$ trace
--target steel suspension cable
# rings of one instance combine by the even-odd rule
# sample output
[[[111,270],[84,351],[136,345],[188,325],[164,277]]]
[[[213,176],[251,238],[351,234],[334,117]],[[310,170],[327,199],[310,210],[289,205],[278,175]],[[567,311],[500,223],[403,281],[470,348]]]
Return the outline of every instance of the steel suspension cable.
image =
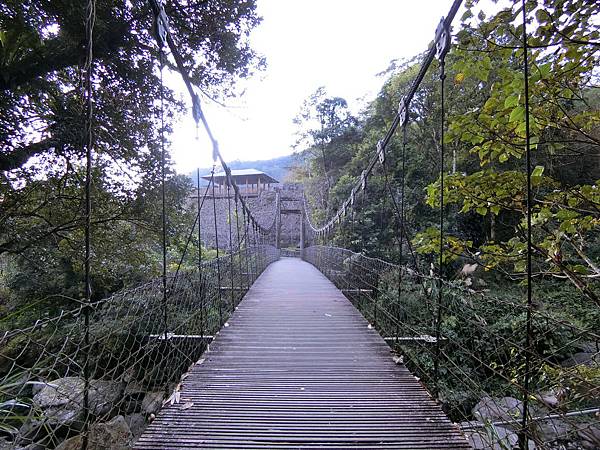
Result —
[[[218,304],[218,309],[220,325],[223,326],[222,296],[221,283],[221,269],[219,253],[219,248],[218,229],[216,207],[215,183],[214,176],[215,168],[214,164],[211,172],[212,186],[213,212],[214,221],[215,243],[216,254],[217,268],[217,282]]]
[[[229,251],[230,255],[229,262],[230,281],[231,287],[230,285],[231,292],[230,290],[231,311],[233,312],[235,308],[234,301],[234,275],[233,271],[234,267],[233,258],[233,251],[232,228],[231,205],[231,195],[229,179],[227,181],[227,192],[228,214],[229,242]]]
[[[528,425],[531,370],[531,353],[533,342],[532,309],[533,311],[532,276],[532,203],[531,156],[530,127],[529,82],[529,72],[527,26],[527,18],[526,1],[522,0],[522,27],[524,87],[525,126],[526,176],[527,203],[526,207],[527,223],[527,250],[526,254],[527,286],[527,293],[525,358],[523,396],[523,406],[522,429],[519,435],[519,446],[521,450],[528,449],[528,438],[529,434]]]
[[[450,26],[463,0],[454,0],[447,16],[441,20],[436,33],[436,39],[435,44],[430,48],[425,56],[420,68],[419,72],[411,84],[406,94],[402,100],[400,107],[385,135],[378,143],[376,153],[371,159],[362,173],[361,177],[369,178],[378,160],[382,160],[380,156],[385,150],[397,129],[402,123],[402,110],[407,110],[425,76],[428,69],[436,56],[439,58],[441,39],[442,35],[444,39],[443,45],[444,52],[447,53],[449,46],[449,32]],[[327,221],[324,225],[317,227],[312,226],[313,232],[322,233],[328,233],[336,224],[340,211],[339,209],[335,216]],[[357,184],[352,188],[354,189],[361,184]]]
[[[166,201],[166,154],[164,130],[164,82],[163,77],[164,55],[163,48],[161,45],[159,49],[160,79],[160,124],[161,168],[161,208],[162,230],[162,301],[164,329],[164,336],[165,342],[168,342],[168,310],[167,303],[168,299],[167,280],[167,224]],[[168,383],[164,390],[168,391]]]
[[[90,313],[92,292],[91,285],[91,246],[92,182],[93,146],[93,89],[92,85],[93,65],[93,34],[96,17],[96,0],[88,0],[86,5],[85,18],[86,51],[84,67],[85,81],[83,88],[84,95],[85,122],[84,126],[85,152],[86,165],[85,172],[85,201],[84,244],[85,248],[84,263],[84,293],[85,297],[84,320],[84,349],[83,374],[84,382],[83,403],[84,425],[83,431],[82,448],[86,449],[88,445],[90,402],[89,396],[91,375],[89,366],[90,346]]]
[[[445,127],[445,61],[443,56],[440,61],[441,106],[440,123],[440,187],[439,202],[440,200],[439,215],[440,239],[439,245],[438,274],[438,293],[435,329],[435,335],[436,339],[434,363],[434,386],[436,398],[439,395],[439,360],[441,355],[440,350],[441,325],[442,317],[443,293],[444,265],[444,224],[445,220],[444,207],[445,149],[444,133]]]
[[[236,222],[237,242],[237,246],[238,262],[240,278],[239,280],[240,284],[240,288],[243,290],[244,289],[242,271],[242,238],[240,234],[239,214],[238,205],[238,195],[236,191],[235,196],[235,216]]]
[[[405,217],[405,207],[406,163],[407,128],[408,117],[406,117],[403,125],[402,134],[401,167],[400,215],[399,222],[399,245],[398,268],[397,291],[397,299],[398,305],[397,312],[401,311],[400,305],[402,300],[403,258],[404,235]],[[399,324],[396,325],[396,344],[398,344],[398,338],[400,333]]]
[[[197,232],[198,248],[197,258],[199,290],[199,295],[201,300],[200,307],[200,335],[203,340],[205,327],[204,324],[204,297],[202,261],[202,251],[201,228],[201,223],[200,216],[203,203],[206,197],[206,193],[208,192],[208,186],[206,190],[201,203],[200,196],[200,170],[198,167],[196,171],[197,193],[197,210],[198,228]]]
[[[168,20],[162,0],[149,0],[155,16],[156,39],[160,47],[168,46],[172,54],[179,72],[183,80],[192,101],[192,110],[194,119],[197,125],[201,122],[212,144],[213,159],[214,163],[219,162],[227,174],[231,172],[220,152],[218,143],[203,112],[199,96],[195,92],[189,71],[185,66],[183,58],[169,28]],[[257,223],[248,207],[241,198],[242,207],[247,210],[252,222]],[[231,181],[235,190],[238,190],[237,185],[233,179]],[[266,228],[265,232],[270,231]]]
[[[208,189],[206,189],[201,201],[198,192],[197,208],[197,212],[193,223],[189,233],[188,234],[185,245],[177,265],[175,273],[172,279],[170,287],[167,291],[168,295],[173,293],[173,290],[179,277],[182,265],[186,256],[196,228],[196,225],[198,225],[198,238],[200,243],[200,217],[201,211],[208,193]],[[201,262],[201,254],[200,252],[199,259]],[[201,253],[201,249],[199,250]],[[212,181],[212,175],[211,178]]]

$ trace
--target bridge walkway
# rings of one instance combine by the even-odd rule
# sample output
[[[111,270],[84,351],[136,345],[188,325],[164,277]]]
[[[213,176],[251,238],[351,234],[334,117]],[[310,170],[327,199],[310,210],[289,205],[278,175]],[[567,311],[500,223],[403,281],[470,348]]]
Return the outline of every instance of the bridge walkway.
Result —
[[[135,448],[139,450],[207,448],[279,449],[286,448],[469,449],[463,437],[421,385],[404,366],[395,363],[386,343],[336,287],[312,265],[295,258],[283,258],[268,267],[248,292],[228,322],[182,384],[180,402],[164,408],[138,441]]]

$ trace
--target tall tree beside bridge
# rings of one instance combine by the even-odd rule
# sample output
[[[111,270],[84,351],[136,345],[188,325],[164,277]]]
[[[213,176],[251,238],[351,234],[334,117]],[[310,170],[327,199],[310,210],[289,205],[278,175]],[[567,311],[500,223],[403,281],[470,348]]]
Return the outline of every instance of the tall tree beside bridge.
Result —
[[[85,40],[84,19],[86,3],[77,0],[39,1],[7,0],[0,8],[0,255],[11,255],[28,268],[56,281],[79,276],[80,238],[84,207],[82,191],[84,105],[81,97]],[[124,266],[141,268],[140,276],[151,272],[157,263],[152,252],[160,224],[158,207],[160,199],[154,192],[160,181],[159,103],[160,93],[159,58],[153,34],[153,13],[148,0],[99,0],[96,5],[96,18],[94,30],[93,127],[94,132],[93,219],[96,236],[96,261],[123,261]],[[224,98],[235,94],[235,82],[263,68],[266,62],[249,47],[248,34],[262,20],[257,16],[255,0],[215,2],[167,2],[166,7],[174,36],[186,36],[177,45],[197,90],[215,98]],[[175,235],[185,221],[180,207],[188,181],[169,173],[167,187],[172,205],[170,228]],[[170,89],[165,88],[165,129],[167,137],[173,122],[187,107]],[[135,236],[136,246],[131,239],[120,239],[120,245],[114,247],[115,236]],[[164,59],[168,69],[175,70],[175,63],[168,56]],[[119,279],[109,276],[108,286]]]

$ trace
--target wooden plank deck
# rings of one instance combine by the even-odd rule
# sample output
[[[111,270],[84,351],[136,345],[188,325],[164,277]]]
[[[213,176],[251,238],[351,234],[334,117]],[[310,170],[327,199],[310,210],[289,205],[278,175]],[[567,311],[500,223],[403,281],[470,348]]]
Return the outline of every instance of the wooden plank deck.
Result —
[[[338,289],[313,266],[296,258],[284,258],[270,265],[248,292],[229,321],[229,327],[224,327],[182,385],[180,403],[164,408],[138,441],[135,448],[139,450],[204,448],[250,449],[311,448],[470,449],[459,431],[453,426],[415,378],[404,367],[393,362],[389,347]]]

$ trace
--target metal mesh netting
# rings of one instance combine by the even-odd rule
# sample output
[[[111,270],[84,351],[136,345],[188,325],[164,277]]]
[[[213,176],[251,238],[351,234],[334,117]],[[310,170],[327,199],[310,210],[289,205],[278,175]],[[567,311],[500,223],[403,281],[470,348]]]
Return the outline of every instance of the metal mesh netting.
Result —
[[[63,449],[79,448],[86,445],[90,448],[113,448],[115,441],[124,449],[132,444],[165,401],[177,401],[179,380],[198,359],[212,338],[224,324],[247,290],[266,266],[278,258],[278,250],[269,245],[252,245],[220,258],[203,262],[201,269],[168,277],[166,309],[163,300],[161,278],[131,289],[125,289],[108,298],[91,304],[86,319],[85,304],[79,304],[52,317],[46,317],[19,329],[12,329],[5,322],[0,342],[0,430],[4,436],[0,448]]]
[[[551,449],[600,449],[600,438],[597,434],[600,402],[600,336],[598,332],[597,309],[583,303],[567,312],[563,304],[549,300],[533,311],[533,344],[528,351],[525,341],[526,304],[518,298],[471,286],[463,279],[443,283],[444,300],[441,304],[439,341],[436,337],[438,278],[409,267],[402,267],[388,262],[336,247],[314,246],[305,250],[305,259],[324,273],[366,317],[397,353],[398,362],[403,362],[441,402],[446,413],[460,426],[475,448],[503,449],[516,448],[522,432],[525,357],[530,357],[532,382],[529,393],[527,436],[530,448]]]

